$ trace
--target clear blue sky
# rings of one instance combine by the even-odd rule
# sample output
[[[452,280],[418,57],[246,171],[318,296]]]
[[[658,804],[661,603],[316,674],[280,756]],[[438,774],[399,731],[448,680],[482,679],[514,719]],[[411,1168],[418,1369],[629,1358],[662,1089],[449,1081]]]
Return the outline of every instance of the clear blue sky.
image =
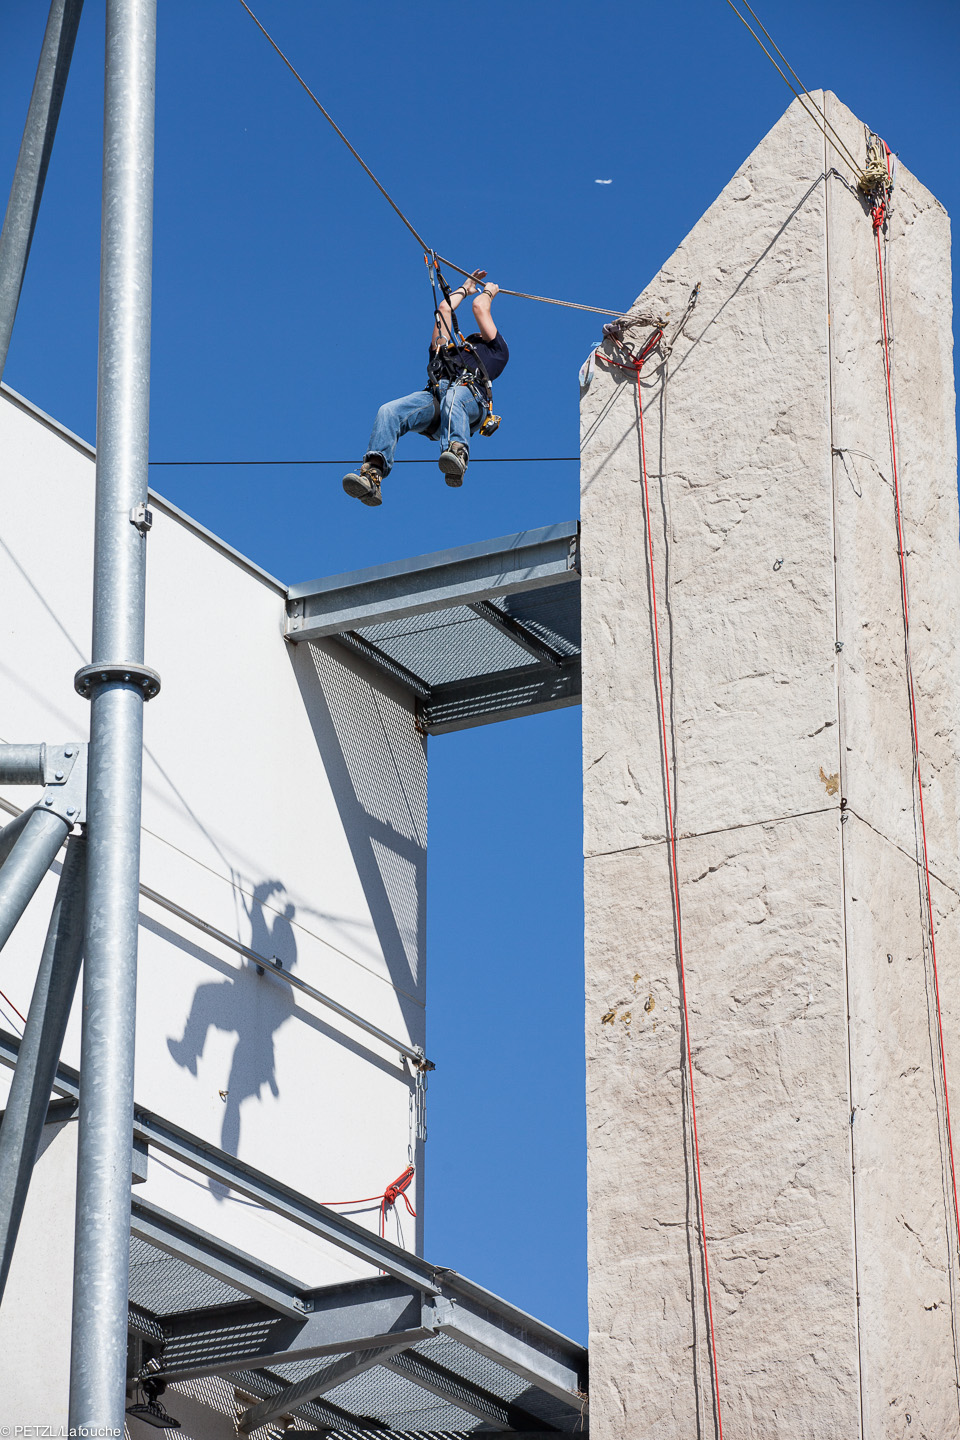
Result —
[[[616,308],[630,304],[786,106],[791,96],[723,0],[648,5],[537,0],[476,6],[259,0],[253,5],[377,173],[436,249],[510,287]],[[152,426],[153,458],[360,458],[377,404],[420,385],[431,318],[424,264],[413,241],[233,0],[160,0]],[[579,711],[571,710],[431,740],[430,1053],[439,1061],[430,1092],[426,1252],[580,1338],[586,1336]],[[572,518],[578,513],[577,465],[475,466],[461,491],[447,489],[434,465],[397,468],[378,512],[345,499],[338,468],[154,470],[154,487],[289,583]],[[960,8],[954,1],[760,0],[759,13],[808,85],[829,87],[884,136],[951,211],[956,210]],[[82,435],[94,439],[103,22],[103,0],[88,0],[5,380]],[[495,393],[505,423],[479,455],[575,455],[577,444],[577,368],[598,333],[598,318],[503,297],[495,309],[514,356]],[[8,190],[42,34],[46,5],[0,0],[0,197]],[[405,442],[407,456],[436,453],[416,436]]]

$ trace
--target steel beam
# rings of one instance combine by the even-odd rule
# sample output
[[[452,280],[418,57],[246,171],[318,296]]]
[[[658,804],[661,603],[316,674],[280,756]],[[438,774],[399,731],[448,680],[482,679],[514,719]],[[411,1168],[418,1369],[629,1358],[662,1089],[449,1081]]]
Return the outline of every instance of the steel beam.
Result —
[[[543,1432],[545,1422],[514,1404],[505,1400],[417,1351],[410,1350],[395,1355],[382,1362],[385,1368],[469,1414],[489,1424],[506,1425],[511,1431],[528,1432]],[[554,1435],[562,1433],[549,1426]]]
[[[358,1426],[357,1417],[325,1398],[303,1404],[299,1409],[299,1417],[316,1422],[322,1428],[315,1433],[325,1436],[349,1434],[356,1431]],[[237,1392],[243,1392],[246,1399],[258,1398],[269,1399],[288,1383],[267,1371],[256,1371],[244,1370],[233,1374],[229,1377]],[[309,1435],[315,1432],[297,1432],[298,1438],[301,1433]]]
[[[261,1306],[237,1305],[204,1312],[187,1312],[164,1319],[166,1343],[162,1361],[162,1377],[169,1383],[229,1373],[239,1368],[255,1369],[396,1344],[412,1344],[436,1334],[435,1309],[420,1291],[385,1276],[350,1282],[311,1292],[301,1290],[286,1293],[286,1313],[277,1315],[277,1301],[268,1299],[269,1290],[254,1276],[270,1309]],[[254,1262],[244,1256],[247,1278],[234,1259],[223,1263],[206,1236],[200,1246],[195,1238],[181,1255],[225,1282],[253,1292],[250,1282]],[[134,1231],[158,1244],[141,1224],[139,1202],[134,1202]],[[304,1300],[306,1313],[292,1314],[290,1304]],[[190,1258],[197,1249],[206,1253],[203,1261]],[[155,1226],[153,1207],[149,1207],[149,1225]],[[274,1279],[270,1288],[276,1292],[278,1283]]]
[[[4,370],[45,182],[82,7],[82,0],[52,0],[37,70],[0,239],[0,379]]]
[[[406,1345],[439,1330],[515,1373],[530,1385],[549,1394],[580,1415],[585,1411],[587,1382],[586,1351],[576,1343],[452,1271],[433,1266],[174,1125],[139,1109],[134,1116],[135,1135],[150,1145],[393,1276],[394,1280],[359,1281],[307,1293],[309,1308],[302,1328],[295,1319],[278,1317],[277,1325],[288,1325],[298,1358],[308,1346],[315,1354],[350,1345],[354,1351],[387,1336]],[[257,1346],[242,1340],[228,1356],[218,1354],[210,1333],[216,1329],[216,1311],[204,1317],[177,1317],[165,1325],[171,1344],[170,1361],[178,1376],[222,1373],[292,1358],[279,1329]],[[68,1096],[77,1093],[75,1072],[59,1067],[54,1087]],[[10,1064],[18,1053],[16,1037],[0,1034],[0,1062]],[[210,1365],[196,1354],[200,1342],[211,1345]],[[192,1244],[202,1247],[203,1233],[191,1230]],[[204,1324],[206,1342],[191,1326]],[[212,1271],[209,1246],[205,1268]]]
[[[156,0],[106,0],[106,23],[92,662],[74,682],[92,701],[87,812],[89,845],[81,1062],[82,1066],[69,1420],[73,1427],[109,1427],[119,1434],[124,1425],[138,928],[143,702],[160,684],[143,665],[148,473]]]
[[[393,658],[365,637],[354,631],[346,631],[336,634],[333,638],[338,644],[358,655],[417,696],[424,699],[429,698],[432,687],[421,677]]]
[[[262,1303],[267,1309],[258,1308],[255,1322],[259,1334],[275,1322],[292,1341],[297,1326],[291,1334],[282,1317],[292,1317],[302,1323],[309,1306],[306,1288],[290,1277],[258,1261],[149,1202],[136,1198],[131,1202],[131,1233],[164,1253],[184,1262]],[[208,1320],[202,1320],[193,1335],[198,1348],[209,1358],[211,1332]],[[237,1339],[231,1328],[231,1346],[236,1349]],[[185,1348],[182,1338],[178,1349],[182,1354]],[[248,1328],[252,1322],[247,1318],[244,1323]]]
[[[262,1205],[323,1239],[431,1296],[440,1292],[437,1267],[237,1159],[208,1142],[147,1111],[136,1108],[132,1126],[134,1137]],[[52,1089],[65,1096],[76,1097],[80,1092],[77,1073],[63,1064],[58,1068]],[[16,1036],[0,1030],[0,1062],[10,1068],[15,1067],[20,1042]]]
[[[489,601],[480,601],[469,606],[470,610],[492,627],[512,641],[520,648],[544,664],[554,669],[560,669],[569,658],[559,653],[534,634],[522,623]]]
[[[578,657],[557,670],[540,666],[497,672],[474,679],[435,687],[427,700],[417,702],[418,721],[429,734],[439,734],[579,704],[582,686],[580,661]]]
[[[394,1345],[380,1349],[357,1351],[334,1360],[315,1373],[279,1391],[272,1397],[247,1410],[236,1423],[240,1433],[248,1434],[278,1417],[294,1410],[300,1405],[315,1399],[348,1380],[379,1364],[405,1347],[401,1345]]]
[[[79,835],[68,840],[65,858],[2,1125],[0,1129],[0,1303],[2,1298],[47,1113],[52,1089],[80,969],[82,949],[86,841]]]
[[[4,946],[57,854],[70,829],[68,823],[58,815],[36,809],[30,812],[0,869],[0,950]]]
[[[138,1108],[134,1114],[133,1133],[155,1148],[246,1197],[371,1265],[430,1294],[440,1291],[437,1268],[420,1258],[209,1143],[173,1124]]]
[[[317,639],[432,610],[487,601],[508,594],[579,579],[578,525],[574,522],[544,528],[291,587],[288,593],[286,637],[293,642]]]
[[[74,1102],[79,1102],[79,1074],[71,1068],[60,1064],[57,1069],[51,1089],[60,1095]],[[21,1038],[0,1028],[0,1063],[9,1069],[15,1069],[18,1061]]]
[[[440,1330],[513,1372],[535,1388],[545,1391],[578,1412],[586,1406],[586,1354],[561,1335],[550,1336],[545,1327],[500,1302],[490,1305],[497,1297],[475,1300],[471,1294],[484,1294],[459,1276],[445,1277],[444,1297],[450,1304],[438,1303]]]

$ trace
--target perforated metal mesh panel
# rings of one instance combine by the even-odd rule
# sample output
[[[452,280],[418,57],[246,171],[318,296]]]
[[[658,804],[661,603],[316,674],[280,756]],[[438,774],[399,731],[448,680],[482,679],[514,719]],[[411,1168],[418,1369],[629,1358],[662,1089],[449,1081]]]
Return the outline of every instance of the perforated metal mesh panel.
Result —
[[[486,1431],[539,1428],[586,1434],[580,1414],[502,1365],[448,1335],[436,1334],[397,1356],[400,1373],[381,1363],[296,1407],[297,1428],[329,1431],[330,1440],[435,1440],[463,1440]],[[131,1301],[162,1325],[163,1318],[205,1311],[190,1327],[190,1365],[208,1366],[248,1395],[265,1399],[322,1370],[336,1358],[327,1355],[285,1364],[269,1364],[259,1371],[230,1371],[230,1364],[262,1345],[267,1352],[277,1314],[246,1302],[247,1296],[177,1257],[169,1256],[142,1239],[131,1239]],[[177,1341],[174,1334],[165,1348],[165,1358],[177,1366]]]
[[[364,628],[357,633],[431,686],[463,680],[479,672],[486,673],[509,668],[517,664],[517,647],[467,608],[458,607]]]
[[[205,1274],[186,1262],[168,1255],[141,1239],[132,1236],[130,1251],[130,1300],[157,1316],[202,1309],[248,1299],[245,1294]]]
[[[521,646],[466,606],[457,606],[356,629],[357,634],[433,688],[493,675],[537,663]],[[563,585],[501,598],[491,607],[522,624],[527,631],[561,657],[573,660],[580,651],[580,615],[578,587]]]

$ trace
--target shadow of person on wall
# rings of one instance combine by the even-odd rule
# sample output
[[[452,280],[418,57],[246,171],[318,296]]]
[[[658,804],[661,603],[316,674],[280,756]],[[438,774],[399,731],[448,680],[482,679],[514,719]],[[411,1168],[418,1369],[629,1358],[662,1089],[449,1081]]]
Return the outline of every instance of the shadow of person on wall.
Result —
[[[226,1106],[221,1129],[221,1149],[237,1156],[241,1130],[241,1105],[248,1099],[259,1097],[265,1084],[278,1097],[274,1035],[295,1010],[293,991],[285,983],[260,977],[256,966],[250,963],[231,978],[197,986],[181,1039],[167,1038],[168,1050],[176,1063],[196,1077],[210,1029],[237,1034],[227,1086],[220,1094]],[[297,946],[292,924],[297,908],[288,902],[281,913],[266,906],[271,897],[286,888],[278,879],[258,883],[249,899],[238,884],[237,891],[251,927],[250,948],[267,959],[275,957],[289,970],[297,963]],[[211,1191],[221,1199],[227,1192],[221,1185],[211,1182]]]

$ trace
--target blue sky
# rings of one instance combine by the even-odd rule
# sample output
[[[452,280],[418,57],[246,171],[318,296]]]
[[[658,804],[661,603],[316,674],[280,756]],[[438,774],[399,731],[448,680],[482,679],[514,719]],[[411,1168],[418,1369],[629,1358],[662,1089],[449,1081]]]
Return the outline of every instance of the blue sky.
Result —
[[[628,306],[786,106],[790,93],[722,0],[657,5],[534,0],[469,7],[356,0],[350,6],[259,0],[253,6],[421,232],[442,253],[510,287],[616,308]],[[415,244],[234,0],[160,0],[152,426],[154,459],[359,459],[378,403],[420,386],[431,316],[425,268]],[[585,1338],[585,1230],[579,711],[569,710],[431,740],[430,1053],[439,1063],[430,1091],[426,1252],[573,1334]],[[474,466],[462,491],[447,490],[435,465],[398,467],[376,512],[345,499],[338,467],[154,469],[155,488],[289,583],[576,517],[577,464]],[[956,209],[960,7],[950,1],[762,0],[759,13],[808,85],[829,87],[884,136],[951,212]],[[103,24],[103,0],[87,2],[5,380],[83,436],[94,439]],[[599,318],[503,297],[495,311],[514,358],[495,390],[504,425],[476,454],[574,456],[577,446],[577,368],[598,333]],[[42,34],[46,6],[0,0],[0,195],[7,195]],[[411,436],[405,455],[433,457],[429,444]]]

